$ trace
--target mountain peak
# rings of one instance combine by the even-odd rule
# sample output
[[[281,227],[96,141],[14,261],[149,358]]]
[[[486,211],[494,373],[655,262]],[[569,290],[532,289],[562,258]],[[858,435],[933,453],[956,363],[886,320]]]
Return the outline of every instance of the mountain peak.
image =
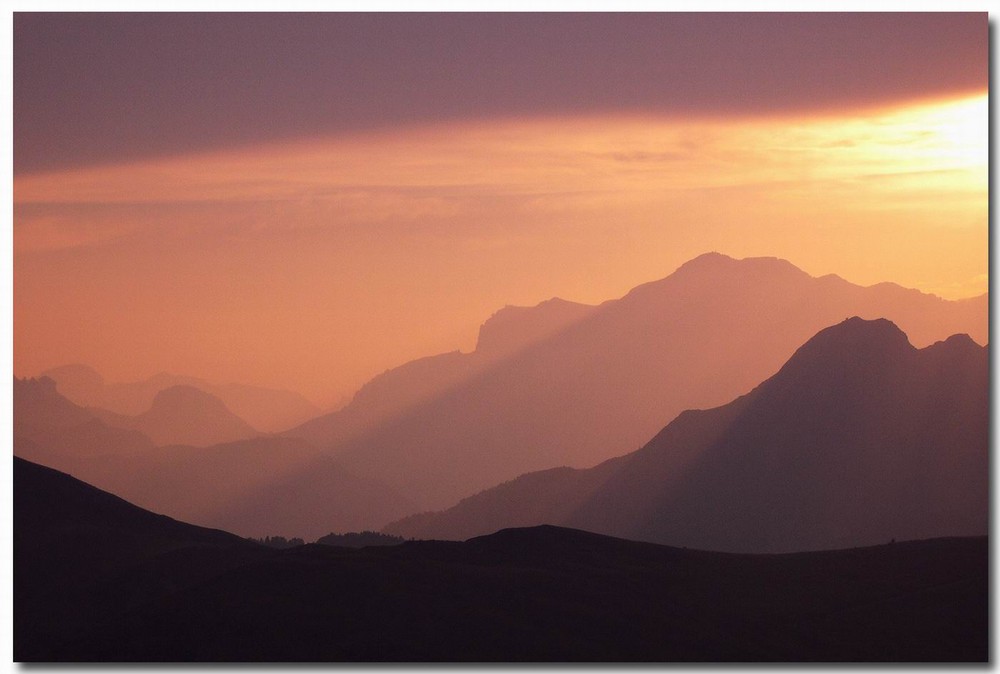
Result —
[[[822,330],[800,347],[786,363],[782,369],[783,373],[811,371],[818,367],[827,372],[863,369],[885,366],[916,351],[910,343],[906,334],[891,321],[883,318],[868,320],[855,316]]]
[[[196,387],[187,385],[176,385],[159,391],[155,396],[150,409],[135,418],[137,428],[159,444],[189,444],[195,446],[206,446],[223,442],[253,437],[258,434],[253,428],[230,410],[221,399]]]
[[[196,405],[200,407],[208,406],[225,408],[224,403],[217,397],[193,386],[187,385],[174,385],[160,391],[153,397],[152,408],[174,408],[178,406],[185,406]]]
[[[824,334],[833,335],[841,339],[885,340],[902,344],[909,344],[908,337],[895,323],[885,318],[865,319],[856,316],[852,316],[837,324],[818,332],[817,337]]]
[[[42,376],[50,378],[55,381],[59,392],[77,402],[83,399],[87,399],[93,396],[105,386],[105,381],[101,374],[88,365],[73,363],[52,368],[43,372]]]
[[[682,264],[674,273],[678,274],[701,273],[716,273],[728,270],[739,270],[759,272],[792,272],[798,275],[808,275],[790,262],[784,259],[776,257],[748,257],[739,259],[717,252],[709,252],[700,255]]]
[[[686,270],[696,269],[717,268],[738,262],[738,260],[730,256],[714,251],[701,254],[682,264],[677,270],[688,269]]]
[[[595,307],[554,297],[530,307],[508,305],[494,313],[480,328],[476,351],[493,356],[508,355],[556,333],[588,315]]]

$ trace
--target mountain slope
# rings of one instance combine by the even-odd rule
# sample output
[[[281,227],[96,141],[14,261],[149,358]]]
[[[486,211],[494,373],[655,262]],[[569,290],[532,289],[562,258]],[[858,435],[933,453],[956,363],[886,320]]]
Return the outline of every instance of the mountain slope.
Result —
[[[380,424],[433,399],[481,373],[495,363],[558,333],[589,315],[597,308],[554,298],[532,307],[507,306],[493,314],[480,328],[476,350],[471,353],[452,352],[418,359],[386,371],[364,385],[345,408],[314,419],[288,431],[284,435],[301,438],[319,447],[335,447],[373,430]]]
[[[832,276],[813,278],[785,261],[762,257],[738,260],[712,253],[690,261],[665,279],[636,288],[621,299],[604,303],[556,332],[495,361],[428,399],[386,418],[354,438],[333,433],[313,441],[333,452],[351,471],[387,482],[429,509],[447,507],[463,497],[526,472],[564,465],[583,468],[638,448],[682,410],[723,405],[774,373],[798,346],[821,329],[852,315],[895,320],[921,346],[961,331],[985,342],[987,325],[986,300],[951,302],[889,284],[863,288]]]
[[[14,460],[14,658],[19,661],[147,662],[223,661],[300,662],[343,661],[456,662],[523,661],[985,661],[988,657],[988,548],[986,539],[941,539],[834,552],[773,556],[724,555],[645,544],[552,527],[512,530],[462,543],[418,542],[356,550],[316,545],[277,551],[149,513],[53,470]]]
[[[985,534],[988,523],[988,352],[966,336],[956,336],[917,351],[890,321],[852,319],[822,331],[802,346],[776,375],[726,406],[681,414],[640,450],[585,471],[561,470],[527,476],[470,498],[443,513],[419,515],[385,527],[385,532],[410,537],[462,538],[516,524],[560,524],[630,538],[707,549],[747,552],[767,552],[867,545],[894,539]],[[503,505],[516,492],[518,506],[510,516]]]
[[[153,442],[138,431],[111,426],[103,422],[93,411],[74,404],[58,393],[55,381],[46,377],[35,379],[13,379],[13,428],[15,451],[24,458],[53,465],[106,454],[130,455],[153,448]]]

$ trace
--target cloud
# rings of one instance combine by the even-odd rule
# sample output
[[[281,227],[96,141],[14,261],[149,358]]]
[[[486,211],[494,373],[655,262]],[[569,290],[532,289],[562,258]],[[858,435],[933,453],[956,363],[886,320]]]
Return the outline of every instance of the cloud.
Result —
[[[552,216],[587,219],[662,207],[681,193],[702,194],[707,190],[750,190],[773,200],[829,202],[829,192],[884,210],[909,199],[985,194],[986,159],[976,143],[986,144],[985,96],[972,99],[889,111],[867,117],[687,121],[636,116],[522,120],[518,122],[431,126],[406,132],[318,138],[245,149],[17,177],[14,182],[15,248],[19,251],[101,244],[148,232],[169,232],[183,227],[213,231],[244,228],[257,231],[347,227],[416,225],[456,237],[479,236],[489,227],[506,227],[502,221]],[[955,125],[973,126],[980,131],[955,135]]]

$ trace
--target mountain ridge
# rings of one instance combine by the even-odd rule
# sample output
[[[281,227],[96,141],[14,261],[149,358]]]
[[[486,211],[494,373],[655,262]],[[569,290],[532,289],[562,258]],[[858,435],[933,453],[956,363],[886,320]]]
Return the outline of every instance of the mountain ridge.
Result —
[[[890,321],[852,318],[821,331],[797,350],[777,373],[744,395],[721,407],[683,412],[639,450],[588,469],[531,473],[473,496],[440,513],[413,516],[384,527],[386,533],[411,537],[465,538],[507,526],[549,523],[641,540],[706,549],[761,552],[871,544],[895,538],[985,533],[988,515],[987,352],[970,339],[957,336],[918,350]]]

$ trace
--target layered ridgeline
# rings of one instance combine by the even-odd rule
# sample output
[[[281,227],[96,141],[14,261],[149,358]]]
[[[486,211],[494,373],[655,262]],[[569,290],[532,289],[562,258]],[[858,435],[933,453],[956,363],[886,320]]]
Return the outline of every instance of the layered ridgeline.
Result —
[[[181,444],[204,446],[256,437],[260,434],[228,409],[220,399],[193,387],[175,386],[157,393],[148,409],[136,416],[121,415],[101,408],[78,406],[60,393],[58,384],[48,376],[14,381],[14,411],[15,431],[20,435],[34,439],[66,455],[87,455],[106,454],[152,444],[158,445]]]
[[[918,351],[890,321],[853,318],[820,332],[797,351],[778,373],[742,397],[716,409],[683,412],[640,450],[584,471],[564,468],[529,474],[465,500],[445,512],[413,516],[386,527],[385,532],[407,537],[462,539],[508,527],[552,523],[639,540],[723,551],[760,552],[826,549],[950,535],[986,535],[989,515],[988,374],[987,350],[961,334]]]
[[[348,661],[455,662],[520,661],[985,661],[989,655],[988,545],[985,538],[942,539],[829,552],[771,556],[734,555],[684,550],[550,527],[509,530],[463,543],[415,542],[359,550],[318,545],[277,550],[156,515],[59,472],[14,459],[14,660],[23,662]]]
[[[527,472],[562,465],[584,468],[637,449],[682,410],[722,405],[775,373],[796,348],[823,328],[853,316],[891,319],[907,332],[915,345],[924,346],[955,333],[966,333],[982,344],[987,340],[987,297],[952,302],[887,283],[863,288],[831,275],[815,279],[785,261],[772,258],[736,259],[709,253],[687,263],[665,279],[636,288],[622,298],[593,307],[550,301],[532,309],[504,310],[484,325],[474,354],[448,354],[412,363],[373,380],[346,409],[288,432],[332,452],[350,471],[387,483],[427,509],[448,507],[463,497]]]
[[[288,535],[312,539],[335,530],[360,530],[414,512],[415,504],[374,480],[356,477],[333,460],[302,441],[277,437],[260,437],[202,447],[179,445],[158,446],[138,429],[113,426],[113,422],[145,428],[149,418],[126,417],[76,405],[58,393],[55,382],[46,378],[13,380],[14,455],[62,470],[147,508],[206,526],[222,528],[247,536]],[[165,432],[176,434],[190,428],[207,406],[198,404],[206,394],[199,391],[166,391],[161,397],[179,393],[180,400],[160,400],[173,414],[153,418]],[[217,400],[206,408],[217,411]]]
[[[79,364],[70,364],[51,369],[41,374],[56,382],[60,393],[78,405],[104,409],[124,416],[137,416],[146,412],[152,407],[158,394],[173,387],[182,386],[195,388],[220,400],[234,414],[259,431],[274,432],[287,429],[319,414],[320,410],[298,393],[240,384],[215,384],[199,378],[165,373],[161,373],[141,381],[122,383],[109,383],[93,368]]]
[[[441,355],[414,361],[371,380],[344,410],[317,419],[277,438],[261,437],[197,449],[187,446],[154,447],[148,436],[109,413],[72,404],[51,387],[40,397],[52,404],[49,412],[33,415],[25,397],[29,382],[15,383],[15,452],[22,456],[59,468],[148,508],[203,525],[226,528],[247,536],[279,535],[310,540],[333,531],[373,530],[413,513],[449,507],[465,497],[525,473],[561,465],[583,467],[636,450],[683,409],[724,404],[774,373],[798,346],[821,329],[852,315],[891,317],[908,330],[918,347],[960,331],[986,342],[986,297],[955,303],[887,284],[864,289],[834,277],[814,278],[775,258],[738,260],[709,254],[689,263],[665,279],[636,289],[623,298],[592,307],[553,299],[533,308],[504,308],[483,325],[476,352]],[[574,505],[551,491],[548,495],[565,510]]]

